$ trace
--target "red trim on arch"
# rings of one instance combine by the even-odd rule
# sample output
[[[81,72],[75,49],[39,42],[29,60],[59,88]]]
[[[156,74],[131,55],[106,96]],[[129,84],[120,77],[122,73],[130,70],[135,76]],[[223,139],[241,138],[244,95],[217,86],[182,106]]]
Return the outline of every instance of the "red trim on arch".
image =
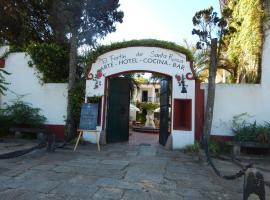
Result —
[[[105,113],[107,105],[106,103],[107,101],[107,89],[108,83],[108,79],[106,76],[104,86],[104,97],[103,95],[104,99],[103,107],[102,118],[103,121],[102,122],[102,130],[106,129],[105,128]]]
[[[198,80],[196,80],[195,83],[195,138],[198,142],[201,138],[201,136],[203,131],[204,113],[204,90],[200,89],[200,84]]]

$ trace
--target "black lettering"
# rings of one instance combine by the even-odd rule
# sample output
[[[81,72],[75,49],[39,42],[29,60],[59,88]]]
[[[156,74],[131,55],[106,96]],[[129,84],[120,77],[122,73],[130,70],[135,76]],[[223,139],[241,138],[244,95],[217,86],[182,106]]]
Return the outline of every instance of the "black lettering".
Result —
[[[131,63],[138,63],[138,60],[135,58],[131,58],[129,59],[124,59],[119,61],[119,65],[121,65]]]

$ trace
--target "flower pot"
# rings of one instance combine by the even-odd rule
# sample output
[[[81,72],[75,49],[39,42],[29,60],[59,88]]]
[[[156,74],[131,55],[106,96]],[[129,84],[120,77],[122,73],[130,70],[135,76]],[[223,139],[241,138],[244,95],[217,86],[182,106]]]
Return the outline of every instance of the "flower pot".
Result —
[[[4,68],[5,66],[5,59],[4,58],[0,58],[0,68]]]

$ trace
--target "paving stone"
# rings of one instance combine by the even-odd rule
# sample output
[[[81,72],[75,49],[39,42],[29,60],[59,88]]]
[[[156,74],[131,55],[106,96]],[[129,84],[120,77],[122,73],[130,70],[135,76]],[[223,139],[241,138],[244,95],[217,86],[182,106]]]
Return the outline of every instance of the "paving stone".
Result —
[[[60,165],[62,166],[58,166],[52,169],[52,171],[55,171],[57,173],[76,173],[80,172],[79,170],[72,166]]]
[[[10,170],[7,168],[1,168],[0,166],[0,175],[4,174],[8,171]]]
[[[156,148],[155,148],[151,146],[150,147],[146,146],[141,146],[140,148],[139,155],[142,156],[155,156],[156,154],[156,150],[157,152]]]
[[[101,188],[94,194],[93,199],[98,200],[106,200],[108,199],[113,200],[117,200],[121,199],[121,198],[123,194],[123,190],[116,188]]]
[[[140,184],[142,185],[144,190],[156,190],[166,193],[171,192],[175,192],[177,190],[177,186],[176,183],[165,179],[164,178],[163,182],[158,184],[158,183],[151,182],[149,181],[145,181]]]
[[[125,178],[126,181],[135,182],[139,182],[152,181],[156,183],[160,183],[163,182],[163,174],[165,169],[165,165],[164,161],[156,160],[158,161],[149,160],[145,161],[145,158],[143,162],[140,161],[135,163],[131,163],[129,169],[128,167],[127,172]]]
[[[41,164],[42,165],[38,165],[31,168],[33,171],[33,169],[36,170],[49,170],[56,167],[55,165]]]
[[[123,200],[147,200],[151,199],[150,193],[148,192],[143,191],[139,190],[126,190],[122,199]]]
[[[183,200],[184,198],[180,196],[173,192],[169,193],[166,192],[166,193],[159,191],[155,190],[157,191],[150,191],[150,195],[151,199],[156,200],[165,200],[163,199],[170,200]],[[200,199],[199,197],[198,199]]]
[[[130,157],[134,157],[138,155],[138,152],[136,151],[127,151],[126,154],[126,156]]]
[[[157,199],[210,200],[237,200],[242,199],[242,195],[243,179],[228,181],[218,178],[206,163],[200,163],[194,160],[190,155],[184,154],[180,151],[167,151],[159,146],[130,146],[125,143],[123,144],[110,144],[102,147],[101,152],[96,152],[96,145],[80,145],[80,147],[75,153],[72,149],[58,150],[54,153],[48,154],[44,151],[36,151],[25,156],[3,161],[0,159],[0,169],[2,169],[0,176],[0,200],[4,199],[35,200],[68,200],[91,199],[134,199],[139,200],[150,199],[159,200]],[[222,173],[232,174],[239,169],[229,162],[215,160],[216,164]],[[266,187],[266,200],[270,200],[269,189]],[[269,164],[265,166],[261,163],[261,167],[267,168]],[[265,177],[270,177],[269,173]]]
[[[108,178],[103,178],[96,181],[98,182],[94,183],[99,186],[108,187],[118,188],[123,189],[129,189],[138,190],[143,188],[143,186],[142,185],[138,183],[134,183],[116,179]]]
[[[127,166],[130,162],[129,161],[119,160],[103,160],[102,159],[101,164],[114,165]]]
[[[42,192],[47,193],[49,192],[58,185],[61,183],[57,181],[52,181],[40,179],[35,179],[33,176],[32,179],[15,179],[11,181],[7,184],[9,188],[14,188],[14,189],[18,188],[27,190],[31,190],[37,192]]]
[[[23,195],[26,191],[27,190],[19,189],[6,189],[8,190],[1,191],[0,194],[0,200],[19,200],[23,199]]]
[[[83,199],[91,199],[91,198],[93,195],[98,189],[98,187],[91,185],[78,184],[74,184],[66,183],[65,182],[55,187],[52,191],[51,189],[50,193],[57,194],[61,196],[71,196]]]
[[[83,175],[79,174],[77,175],[73,175],[67,182],[72,184],[76,184],[91,185],[96,183],[97,181],[98,179],[99,181],[99,177],[93,176]]]
[[[79,158],[74,160],[62,162],[61,165],[74,166],[86,167],[91,166],[96,166],[99,162],[100,164],[100,160],[95,159],[83,158]]]
[[[8,184],[11,179],[11,178],[3,176],[0,176],[0,191],[2,191],[6,189],[8,189]]]

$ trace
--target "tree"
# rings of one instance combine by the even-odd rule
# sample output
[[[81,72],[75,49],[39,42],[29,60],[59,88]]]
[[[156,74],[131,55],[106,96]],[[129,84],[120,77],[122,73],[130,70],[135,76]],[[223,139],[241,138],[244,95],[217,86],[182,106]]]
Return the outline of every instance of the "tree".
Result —
[[[68,134],[70,137],[73,135],[75,128],[71,110],[71,92],[76,80],[77,62],[77,50],[79,46],[83,44],[94,45],[97,39],[102,37],[116,30],[115,23],[118,22],[122,22],[123,16],[123,12],[119,11],[119,0],[45,0],[41,1],[31,0],[0,0],[0,42],[14,45],[22,47],[32,42],[39,42],[56,43],[68,47],[69,51],[69,72],[68,95],[67,122]]]
[[[192,44],[194,43],[189,43],[186,39],[182,42],[184,42],[184,46],[192,53],[193,57],[193,67],[197,77],[201,82],[205,82],[207,78],[207,71],[209,68],[209,48],[201,49],[197,49],[196,45]]]
[[[215,94],[215,82],[218,62],[222,41],[222,36],[226,33],[226,29],[227,23],[224,18],[219,18],[216,12],[213,12],[213,7],[209,7],[211,8],[206,9],[196,12],[193,18],[193,25],[199,29],[193,29],[192,34],[199,36],[199,40],[197,43],[197,48],[199,49],[206,48],[210,48],[210,63],[209,68],[208,87],[207,100],[205,116],[203,130],[203,136],[209,141],[211,130],[213,115],[214,104]],[[218,39],[213,37],[219,37],[219,46],[218,43]],[[218,53],[217,51],[218,48]]]
[[[67,120],[67,124],[68,136],[70,138],[74,135],[75,127],[74,120],[72,115],[71,104],[72,90],[75,84],[76,79],[77,57],[77,50],[80,45],[84,44],[93,45],[97,38],[101,38],[111,32],[116,30],[115,26],[115,22],[122,22],[123,12],[119,11],[118,9],[120,5],[118,0],[58,0],[53,2],[54,22],[61,22],[62,26],[63,26],[62,31],[64,31],[68,37],[70,50],[69,57],[69,70],[68,93]]]
[[[53,28],[49,24],[48,17],[51,10],[50,0],[39,1],[33,0],[0,0],[0,41],[2,44],[5,43],[21,47],[30,43],[31,42],[50,42],[55,41],[54,37]]]

